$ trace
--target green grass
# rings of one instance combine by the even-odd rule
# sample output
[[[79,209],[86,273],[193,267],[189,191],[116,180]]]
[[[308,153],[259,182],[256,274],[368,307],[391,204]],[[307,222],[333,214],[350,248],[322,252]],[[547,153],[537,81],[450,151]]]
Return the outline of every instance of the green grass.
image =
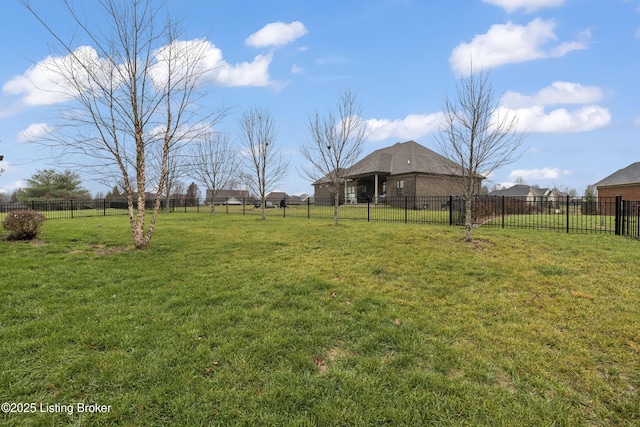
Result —
[[[262,223],[255,216],[187,214],[160,215],[156,234],[149,250],[133,250],[126,216],[48,221],[38,244],[0,241],[0,402],[71,405],[95,403],[112,406],[108,414],[0,413],[1,425],[181,425],[190,426],[213,425],[476,425],[571,426],[638,425],[640,421],[640,312],[638,242],[614,236],[487,228],[474,229],[475,242],[464,243],[462,228],[392,223],[342,222],[336,227],[326,221],[273,217]]]

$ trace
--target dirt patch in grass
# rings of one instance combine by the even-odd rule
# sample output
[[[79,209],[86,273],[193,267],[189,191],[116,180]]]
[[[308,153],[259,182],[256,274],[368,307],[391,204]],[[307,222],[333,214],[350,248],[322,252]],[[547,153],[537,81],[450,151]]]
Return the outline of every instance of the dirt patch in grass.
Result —
[[[32,246],[39,247],[45,246],[47,242],[45,242],[40,239],[36,238],[29,240],[18,240],[8,239],[8,234],[0,234],[0,241],[12,242],[17,243],[27,243]]]
[[[108,247],[104,245],[98,244],[93,244],[89,245],[89,251],[78,249],[67,252],[68,255],[75,255],[85,253],[91,251],[98,256],[105,256],[122,253],[127,251],[130,249],[125,246],[120,246]]]
[[[348,356],[348,351],[344,350],[337,346],[331,348],[327,351],[325,359],[318,357],[314,357],[314,363],[317,367],[319,373],[322,374],[326,373],[335,362],[340,359],[344,358]]]
[[[495,382],[496,385],[506,390],[511,393],[516,393],[517,389],[510,378],[509,378],[507,374],[503,373],[500,373],[497,378]]]
[[[128,251],[129,249],[130,248],[124,246],[106,247],[103,245],[92,245],[92,249],[93,248],[96,255],[100,256],[104,256],[122,253]]]
[[[479,250],[483,250],[492,247],[496,246],[497,245],[493,242],[487,239],[477,238],[473,238],[471,242],[467,242],[463,239],[464,242],[474,249]]]

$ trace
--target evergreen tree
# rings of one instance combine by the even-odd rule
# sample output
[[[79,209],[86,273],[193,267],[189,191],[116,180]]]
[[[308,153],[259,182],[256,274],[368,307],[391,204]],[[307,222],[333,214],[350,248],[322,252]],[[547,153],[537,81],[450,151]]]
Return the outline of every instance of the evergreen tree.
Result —
[[[26,180],[28,185],[19,195],[21,200],[51,200],[90,199],[91,195],[86,189],[81,186],[81,180],[78,174],[68,170],[62,172],[58,172],[53,169],[47,169],[43,170],[39,170],[30,178]]]
[[[186,202],[188,206],[196,206],[198,203],[201,196],[201,194],[200,190],[196,184],[195,182],[192,182],[187,189],[186,194]]]

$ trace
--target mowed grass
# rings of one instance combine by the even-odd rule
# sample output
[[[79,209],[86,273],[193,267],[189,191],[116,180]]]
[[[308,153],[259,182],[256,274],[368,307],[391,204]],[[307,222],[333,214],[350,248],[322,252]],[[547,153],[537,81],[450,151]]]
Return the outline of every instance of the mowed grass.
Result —
[[[606,235],[573,235],[544,231],[477,228],[473,244],[462,241],[462,228],[392,223],[343,222],[334,227],[328,221],[273,217],[262,223],[253,216],[188,214],[161,214],[152,246],[143,252],[132,249],[126,216],[47,221],[39,243],[0,242],[0,402],[36,403],[36,413],[0,413],[0,424],[9,426],[110,425],[168,426],[249,425],[347,426],[390,425],[582,426],[631,425],[640,424],[640,289],[639,241]],[[110,405],[107,413],[77,413],[77,403]],[[73,405],[74,412],[40,412],[41,405]]]

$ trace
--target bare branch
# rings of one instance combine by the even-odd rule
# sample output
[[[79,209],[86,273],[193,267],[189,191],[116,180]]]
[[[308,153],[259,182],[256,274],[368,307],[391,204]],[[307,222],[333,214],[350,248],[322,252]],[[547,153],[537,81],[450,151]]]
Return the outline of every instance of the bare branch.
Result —
[[[204,96],[203,85],[206,68],[204,43],[180,41],[177,26],[169,21],[158,26],[160,9],[154,8],[152,0],[98,0],[104,15],[100,25],[93,26],[83,21],[69,1],[63,1],[68,14],[90,46],[74,47],[71,41],[66,41],[24,0],[18,1],[45,27],[59,46],[58,54],[38,64],[53,80],[47,87],[69,104],[61,109],[54,131],[41,141],[60,150],[61,162],[77,164],[115,182],[120,182],[127,197],[132,235],[136,248],[145,248],[151,241],[164,188],[171,174],[169,170],[181,148],[193,140],[200,139],[228,110],[222,109],[208,113],[197,102]],[[145,225],[145,200],[149,187],[155,192],[151,221]],[[150,169],[157,171],[153,180],[149,179],[153,173]]]
[[[517,132],[517,117],[507,115],[499,116],[498,103],[488,73],[482,71],[476,72],[472,64],[469,76],[460,80],[456,87],[457,91],[455,99],[445,98],[443,105],[444,121],[436,138],[436,142],[442,155],[456,164],[456,174],[463,177],[459,182],[461,192],[466,202],[466,211],[465,220],[467,232],[467,240],[471,240],[471,204],[472,196],[477,193],[484,177],[499,168],[516,161],[520,156],[520,150],[523,140],[523,134]]]
[[[347,88],[336,102],[334,110],[330,109],[322,116],[318,111],[308,117],[309,141],[301,147],[301,152],[309,165],[300,171],[301,175],[314,182],[324,179],[330,186],[335,197],[334,210],[334,223],[338,224],[339,189],[350,169],[359,159],[363,149],[363,144],[369,135],[368,128],[361,118],[361,107],[357,95]]]
[[[267,193],[275,189],[286,175],[288,171],[289,162],[285,159],[276,144],[276,134],[274,121],[270,111],[265,108],[255,107],[243,113],[238,123],[243,147],[242,160],[242,175],[249,189],[260,197],[262,206],[262,219],[266,220],[265,207],[265,198]]]
[[[238,167],[238,156],[227,135],[222,133],[208,133],[203,140],[196,142],[189,147],[188,173],[194,179],[203,184],[210,193],[212,199],[211,208],[211,213],[215,214],[215,205],[214,201],[220,190],[224,189],[236,176]]]

